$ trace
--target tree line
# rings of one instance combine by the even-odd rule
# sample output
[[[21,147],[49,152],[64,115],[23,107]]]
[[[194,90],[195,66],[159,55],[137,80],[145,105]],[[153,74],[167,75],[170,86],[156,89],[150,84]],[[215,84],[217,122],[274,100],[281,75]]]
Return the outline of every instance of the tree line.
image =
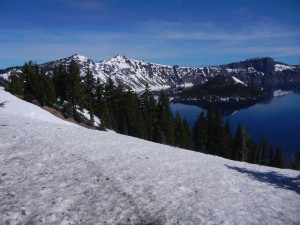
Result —
[[[194,150],[201,152],[220,156],[228,159],[269,166],[281,168],[285,168],[285,164],[283,154],[283,149],[279,147],[275,149],[270,145],[268,139],[265,138],[257,145],[246,129],[242,127],[240,123],[238,124],[237,129],[233,136],[230,123],[228,119],[223,124],[223,118],[221,113],[210,108],[209,107],[206,114],[202,111],[196,121],[193,131]]]
[[[245,128],[239,124],[236,133],[232,135],[229,119],[224,125],[221,113],[210,108],[208,109],[206,114],[202,112],[195,123],[193,129],[190,129],[188,122],[177,112],[174,117],[171,110],[169,98],[164,91],[160,91],[157,100],[146,84],[144,92],[139,95],[129,90],[125,90],[122,85],[116,85],[110,77],[106,83],[102,83],[98,77],[96,80],[89,68],[82,77],[80,74],[80,69],[75,61],[71,61],[68,66],[60,65],[53,68],[52,72],[47,74],[43,68],[30,61],[22,67],[22,74],[11,74],[6,89],[13,94],[22,96],[26,100],[42,106],[49,106],[54,107],[62,111],[65,117],[72,117],[79,122],[84,120],[78,112],[81,108],[89,111],[90,115],[90,119],[86,123],[92,125],[94,120],[94,116],[101,118],[100,130],[111,129],[119,133],[144,139],[155,142],[215,155],[234,160],[283,168],[284,166],[283,151],[280,147],[274,150],[269,144],[267,139],[263,139],[260,144],[255,143]]]

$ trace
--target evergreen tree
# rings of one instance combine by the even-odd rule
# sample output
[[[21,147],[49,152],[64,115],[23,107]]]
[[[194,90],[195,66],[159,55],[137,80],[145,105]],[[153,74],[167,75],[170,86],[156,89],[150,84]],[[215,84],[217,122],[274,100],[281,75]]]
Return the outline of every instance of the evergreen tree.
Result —
[[[101,118],[102,128],[105,129],[105,128],[109,129],[113,129],[113,124],[114,122],[112,116],[112,112],[108,106],[106,102],[103,105],[102,112],[100,118]]]
[[[142,113],[143,118],[146,129],[146,139],[152,141],[156,141],[155,134],[160,133],[160,131],[158,132],[156,131],[161,129],[158,125],[158,111],[157,107],[156,102],[153,95],[150,91],[150,90],[147,84],[145,90],[143,93],[140,97],[139,99],[139,103],[140,109]]]
[[[222,120],[222,115],[221,113],[216,111],[211,107],[209,107],[207,113],[207,152],[211,154],[216,155],[224,156],[222,153],[222,148],[223,148],[222,144],[222,140],[224,132],[224,128]]]
[[[173,136],[174,138],[173,129],[173,120],[172,111],[171,111],[169,99],[164,91],[160,91],[158,103],[157,105],[158,109],[158,120],[160,125],[160,129],[158,130],[162,131],[158,137],[160,139],[157,141],[164,144],[173,145]]]
[[[22,69],[25,78],[24,93],[24,99],[30,102],[41,105],[47,105],[45,104],[51,105],[55,102],[54,89],[52,81],[50,77],[46,76],[44,71],[36,64],[35,64],[31,61],[28,62],[30,63],[25,63]]]
[[[96,114],[99,118],[103,118],[102,117],[104,106],[105,101],[104,96],[104,87],[101,83],[99,78],[97,78],[95,85],[95,96],[94,94],[95,102],[95,116]]]
[[[228,119],[226,120],[225,129],[223,130],[223,134],[221,138],[221,142],[220,146],[221,152],[221,156],[222,156],[229,159],[231,158],[233,149],[233,138],[231,132],[231,126],[229,121]]]
[[[281,147],[278,147],[275,152],[274,161],[274,162],[273,166],[279,168],[284,168],[285,166],[283,154],[283,151]]]
[[[273,148],[271,145],[268,150],[268,152],[266,158],[266,165],[273,167],[274,167],[274,153]]]
[[[213,154],[224,157],[226,156],[226,152],[225,147],[226,149],[225,142],[225,131],[223,122],[222,117],[222,115],[220,111],[215,111],[215,120],[213,126],[214,130],[213,131],[213,139],[215,139],[215,153]]]
[[[70,102],[71,97],[69,92],[67,91],[71,89],[69,87],[70,85],[68,81],[68,73],[65,67],[61,64],[59,66],[54,68],[52,77],[54,85],[56,96],[56,98],[60,99],[61,104],[63,104],[65,101]]]
[[[182,144],[182,137],[183,139],[182,135],[183,129],[182,120],[180,115],[178,111],[177,110],[174,122],[174,146],[183,147]]]
[[[248,162],[249,160],[249,155],[251,152],[251,148],[253,143],[247,131],[243,128],[242,128],[240,123],[238,123],[238,129],[237,127],[236,137],[234,143],[233,159],[236,160],[240,161],[244,161]]]
[[[144,122],[143,118],[142,113],[139,107],[139,99],[137,95],[129,91],[128,91],[124,93],[123,102],[122,101],[124,112],[124,116],[127,123],[128,132],[128,136],[129,135],[142,138],[146,138],[147,136]]]
[[[267,138],[263,138],[260,144],[256,147],[253,160],[253,163],[263,165],[267,165],[266,159],[270,146],[269,147],[269,142]]]
[[[207,133],[207,122],[205,117],[205,113],[202,111],[198,117],[198,118],[195,123],[193,130],[193,137],[194,147],[196,151],[202,152],[206,152],[207,138],[208,134]]]
[[[215,136],[215,120],[216,122],[215,114],[212,108],[210,106],[207,111],[207,117],[206,115],[207,121],[207,140],[206,149],[207,153],[211,154],[215,154],[216,151],[215,150],[216,143]]]
[[[94,122],[94,110],[95,106],[94,99],[96,85],[96,81],[91,71],[88,69],[84,77],[84,95],[83,102],[84,108],[85,108],[89,111],[90,115],[90,123],[93,124]]]
[[[36,89],[38,85],[38,80],[35,67],[32,61],[29,61],[27,64],[26,62],[22,68],[22,73],[23,73],[25,78],[24,95],[24,99],[30,102],[33,102],[36,98],[37,93]]]
[[[72,114],[75,118],[76,114],[76,105],[79,101],[80,95],[79,96],[80,88],[80,81],[81,83],[80,72],[77,63],[73,60],[72,60],[68,69],[67,77],[67,81],[69,90],[68,91],[71,97]]]
[[[183,118],[182,125],[182,148],[188,149],[192,149],[192,136],[191,134],[189,125],[186,119],[187,118]]]
[[[52,80],[49,76],[45,74],[45,71],[41,70],[42,83],[43,89],[43,94],[42,105],[46,105],[51,106],[56,102],[55,91],[54,85]]]
[[[18,75],[15,73],[11,73],[8,79],[9,79],[9,83],[8,84],[7,89],[10,93],[18,95],[23,95],[24,87],[23,85],[24,81],[23,76],[19,75]]]
[[[300,170],[300,151],[298,151],[294,156],[292,161],[291,168],[295,170]]]

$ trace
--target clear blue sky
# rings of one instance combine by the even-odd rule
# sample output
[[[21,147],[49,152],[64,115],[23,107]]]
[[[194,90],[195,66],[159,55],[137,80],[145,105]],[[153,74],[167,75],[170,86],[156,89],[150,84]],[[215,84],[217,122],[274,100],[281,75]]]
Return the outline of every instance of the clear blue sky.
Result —
[[[300,64],[300,0],[294,0],[133,0],[0,0],[0,68],[4,68],[14,65],[22,65],[29,60],[35,60],[40,63],[69,56],[75,53],[79,53],[97,61],[110,58],[119,53],[131,58],[144,60],[156,63],[185,66],[198,66],[222,64],[254,57],[270,56],[276,60],[292,64]]]

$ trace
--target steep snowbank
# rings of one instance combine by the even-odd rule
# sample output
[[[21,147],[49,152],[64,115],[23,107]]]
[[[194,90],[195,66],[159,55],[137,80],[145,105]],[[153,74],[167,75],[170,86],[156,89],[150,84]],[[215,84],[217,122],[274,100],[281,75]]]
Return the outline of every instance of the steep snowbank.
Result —
[[[1,114],[7,114],[13,116],[11,117],[16,117],[20,116],[23,117],[24,121],[27,119],[31,119],[38,120],[46,122],[63,124],[71,126],[78,126],[73,123],[66,121],[62,120],[48,112],[33,104],[23,101],[16,97],[5,91],[3,87],[0,87],[0,103],[5,101],[5,107],[1,109]]]
[[[0,109],[0,224],[158,224],[299,224],[300,194],[299,171],[283,170],[231,161],[221,158],[157,144],[126,136],[82,128],[58,119],[36,107],[0,90],[0,102],[7,101],[4,109]]]

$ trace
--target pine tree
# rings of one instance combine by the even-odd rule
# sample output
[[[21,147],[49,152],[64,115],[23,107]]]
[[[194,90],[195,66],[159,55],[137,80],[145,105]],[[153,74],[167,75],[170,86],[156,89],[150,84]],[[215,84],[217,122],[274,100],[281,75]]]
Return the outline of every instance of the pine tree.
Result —
[[[273,148],[271,145],[268,150],[268,152],[266,158],[266,165],[273,167],[274,167],[274,153]]]
[[[137,95],[129,91],[123,93],[122,102],[121,101],[122,109],[122,115],[123,115],[126,122],[127,123],[128,135],[142,138],[146,138],[146,134],[142,113],[139,107],[139,100]]]
[[[80,81],[81,83],[80,72],[77,64],[73,59],[70,63],[69,70],[68,68],[67,80],[69,89],[69,93],[71,97],[72,114],[75,118],[76,116],[76,105],[79,101],[77,100],[81,97],[79,95]]]
[[[300,170],[300,151],[299,151],[293,156],[292,165],[291,163],[291,168],[295,170]]]
[[[22,73],[23,73],[25,78],[24,93],[24,99],[30,102],[33,102],[36,98],[36,86],[38,85],[37,78],[36,70],[34,69],[34,65],[32,61],[29,61],[27,64],[26,62],[22,68]]]
[[[182,138],[182,133],[183,129],[182,120],[180,115],[178,111],[177,110],[176,115],[174,121],[174,146],[183,147],[182,140],[183,136]]]
[[[281,147],[278,147],[275,152],[274,161],[274,162],[273,166],[279,168],[284,168],[285,164],[284,162],[283,151]]]
[[[207,111],[207,140],[206,149],[207,153],[215,155],[217,152],[216,147],[217,149],[217,144],[216,135],[217,137],[216,128],[216,115],[212,108],[213,107],[209,107]]]
[[[103,105],[103,106],[100,118],[101,118],[102,125],[102,129],[113,129],[112,113],[106,102]]]
[[[221,146],[220,144],[221,152],[221,156],[225,157],[226,158],[230,159],[233,153],[232,154],[233,148],[233,138],[231,132],[231,126],[229,121],[227,118],[226,122],[221,139]]]
[[[150,91],[150,90],[147,84],[144,93],[140,96],[139,101],[139,106],[142,113],[143,118],[146,129],[146,139],[151,141],[155,141],[156,140],[155,135],[155,133],[160,133],[160,131],[158,132],[156,131],[160,130],[159,126],[158,125],[158,109],[153,95]]]
[[[56,96],[56,98],[60,99],[61,104],[63,104],[65,101],[70,102],[70,99],[71,97],[68,91],[70,88],[69,89],[70,84],[68,82],[68,73],[65,67],[61,64],[59,66],[54,68],[52,77],[54,85]]]
[[[186,149],[192,149],[192,136],[191,134],[189,125],[186,119],[187,118],[183,118],[182,125],[182,147]]]
[[[54,100],[53,101],[52,95],[54,94],[50,88],[53,88],[53,85],[51,79],[45,75],[45,74],[39,66],[31,61],[28,62],[30,63],[25,63],[22,69],[25,78],[24,93],[24,99],[30,102],[37,104],[44,106],[43,105],[47,104],[47,102],[52,104]],[[52,99],[47,99],[47,97],[51,98]]]
[[[169,98],[167,96],[164,91],[160,91],[158,103],[157,105],[158,109],[158,120],[160,125],[161,133],[159,138],[160,138],[161,143],[171,145],[173,145],[173,136],[174,138],[173,129],[173,117],[172,112],[170,106]]]
[[[10,93],[18,95],[23,95],[24,87],[23,85],[24,81],[23,76],[15,74],[16,73],[12,72],[9,77],[9,83],[7,87],[7,89]]]
[[[90,69],[88,69],[84,77],[84,95],[83,102],[84,108],[85,108],[89,111],[90,115],[90,123],[93,124],[94,122],[94,111],[95,106],[94,99],[96,85],[96,81]]]
[[[213,138],[215,141],[215,153],[213,154],[224,157],[226,156],[225,147],[226,149],[225,142],[225,131],[222,118],[222,113],[219,111],[215,111],[215,120],[213,126]]]
[[[41,73],[43,85],[43,101],[42,105],[46,105],[51,106],[56,102],[55,90],[53,82],[51,78],[47,75],[46,75],[45,71],[42,70]]]
[[[104,94],[104,87],[102,83],[101,83],[99,78],[97,78],[95,86],[95,96],[94,94],[95,102],[95,115],[99,117],[99,118],[103,118],[102,117],[104,106],[105,101]]]
[[[234,143],[233,155],[232,159],[240,161],[243,161],[248,162],[250,157],[249,156],[250,152],[251,154],[252,146],[253,142],[250,136],[246,130],[247,129],[242,128],[240,123],[238,123],[238,126]]]
[[[207,122],[205,117],[205,113],[202,111],[198,117],[198,118],[195,123],[193,130],[193,137],[194,147],[196,151],[202,152],[206,152],[207,138]]]
[[[270,146],[269,147],[269,142],[267,138],[263,138],[260,144],[256,147],[253,160],[253,163],[263,165],[267,165],[267,159],[266,161],[267,154],[269,150]]]

